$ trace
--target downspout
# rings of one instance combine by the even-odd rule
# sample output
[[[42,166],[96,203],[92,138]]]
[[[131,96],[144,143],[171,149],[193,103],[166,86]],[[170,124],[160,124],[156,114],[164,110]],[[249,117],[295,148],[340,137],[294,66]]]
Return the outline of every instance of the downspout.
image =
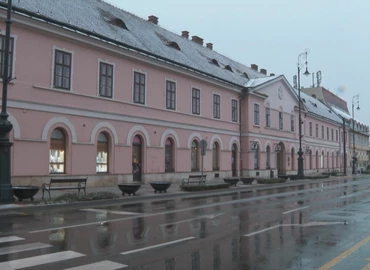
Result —
[[[247,97],[247,93],[249,88],[243,88],[242,91],[243,95],[242,96],[239,100],[239,134],[240,150],[240,154],[239,160],[240,158],[239,167],[239,176],[242,177],[243,175],[243,150],[242,131],[242,101]]]

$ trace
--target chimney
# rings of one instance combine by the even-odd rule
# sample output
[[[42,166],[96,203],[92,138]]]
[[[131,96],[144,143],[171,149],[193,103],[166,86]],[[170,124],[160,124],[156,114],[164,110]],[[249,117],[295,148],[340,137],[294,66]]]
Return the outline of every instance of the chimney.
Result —
[[[260,72],[261,73],[265,75],[267,75],[267,70],[266,69],[262,69],[261,67]]]
[[[181,36],[187,39],[189,38],[189,32],[185,30],[183,31],[182,32]]]
[[[275,74],[274,73],[270,73],[270,76],[275,76]]]
[[[208,48],[212,50],[213,50],[213,44],[211,43],[207,43],[206,46]]]
[[[148,17],[148,22],[150,22],[156,25],[158,24],[158,17],[157,17],[153,15],[152,15]]]
[[[193,41],[198,44],[202,46],[203,46],[203,39],[197,36],[192,36],[192,41]]]
[[[258,65],[254,64],[251,64],[251,69],[257,71],[258,71]]]
[[[312,94],[311,96],[316,99],[316,94]]]

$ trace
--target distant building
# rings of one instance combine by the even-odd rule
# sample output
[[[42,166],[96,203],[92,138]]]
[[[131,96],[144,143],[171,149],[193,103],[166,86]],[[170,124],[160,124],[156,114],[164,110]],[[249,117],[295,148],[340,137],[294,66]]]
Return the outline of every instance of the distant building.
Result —
[[[353,119],[353,109],[357,109],[352,107],[352,116],[351,116],[347,106],[347,102],[327,89],[323,87],[315,87],[313,88],[303,88],[302,91],[316,98],[334,110],[337,114],[346,119],[346,128],[350,131],[349,138],[350,146],[349,150],[350,158],[350,165],[352,166],[353,157],[356,157],[357,161],[357,165],[356,165],[358,169],[365,169],[368,163],[369,157],[369,127]]]

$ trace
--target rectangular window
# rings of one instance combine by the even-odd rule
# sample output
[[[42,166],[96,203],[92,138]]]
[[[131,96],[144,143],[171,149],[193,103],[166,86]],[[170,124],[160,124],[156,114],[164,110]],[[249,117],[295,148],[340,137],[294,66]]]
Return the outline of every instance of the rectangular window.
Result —
[[[294,115],[291,115],[291,131],[294,132]]]
[[[336,141],[338,141],[338,130],[336,130]]]
[[[220,95],[214,94],[213,97],[213,117],[219,119],[220,119]]]
[[[238,120],[238,101],[233,99],[232,100],[232,122],[237,122]]]
[[[260,125],[260,119],[259,108],[259,104],[254,104],[254,125]]]
[[[172,110],[176,110],[176,83],[171,81],[166,81],[166,108]]]
[[[0,58],[1,56],[0,63],[0,75],[2,79],[4,75],[3,73],[4,71],[5,53],[5,35],[0,35]],[[8,74],[8,78],[12,78],[13,61],[14,57],[13,58],[14,44],[14,38],[10,38],[9,51],[9,57]]]
[[[112,98],[113,88],[113,65],[101,62],[100,65],[99,87],[99,95],[103,97],[105,97]]]
[[[330,136],[329,135],[329,127],[327,127],[327,139],[328,141]]]
[[[279,129],[282,130],[283,130],[283,112],[279,112]]]
[[[317,123],[316,126],[316,137],[319,137],[319,127]]]
[[[265,110],[266,118],[266,127],[270,127],[270,108],[266,108]]]
[[[134,103],[145,104],[145,74],[137,72],[134,72],[134,100],[133,98]]]
[[[192,114],[200,115],[200,90],[195,88],[192,88]]]
[[[324,140],[324,126],[322,124],[322,137]]]
[[[312,122],[309,122],[309,135],[312,136]]]
[[[334,141],[334,131],[335,130],[331,129],[331,140]]]
[[[55,50],[54,63],[54,87],[57,88],[68,90],[70,90],[71,78],[71,71],[72,55],[73,54],[58,50]]]

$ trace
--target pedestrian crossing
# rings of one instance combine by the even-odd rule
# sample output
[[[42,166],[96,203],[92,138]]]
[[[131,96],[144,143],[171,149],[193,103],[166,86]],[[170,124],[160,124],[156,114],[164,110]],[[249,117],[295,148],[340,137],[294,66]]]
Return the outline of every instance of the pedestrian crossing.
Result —
[[[35,254],[34,252],[36,251],[43,255],[34,256],[0,262],[0,270],[13,270],[26,268],[29,269],[33,267],[36,269],[47,264],[54,263],[62,263],[71,260],[87,256],[85,254],[69,250],[62,251],[58,252],[48,253],[53,246],[52,245],[38,242],[34,243],[21,243],[27,239],[16,236],[5,236],[0,238],[0,256],[4,256],[13,254],[20,255],[30,252],[29,254]],[[63,270],[116,270],[128,267],[127,265],[107,260],[81,265],[78,264],[78,260],[77,260],[73,267],[67,268],[63,268]]]

